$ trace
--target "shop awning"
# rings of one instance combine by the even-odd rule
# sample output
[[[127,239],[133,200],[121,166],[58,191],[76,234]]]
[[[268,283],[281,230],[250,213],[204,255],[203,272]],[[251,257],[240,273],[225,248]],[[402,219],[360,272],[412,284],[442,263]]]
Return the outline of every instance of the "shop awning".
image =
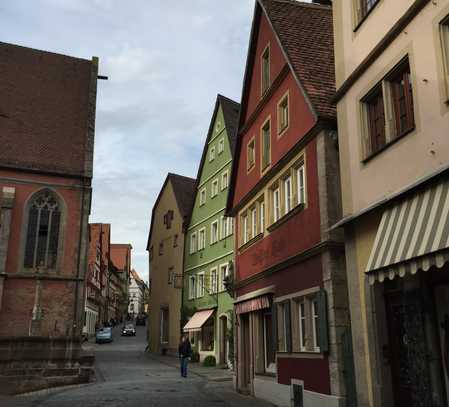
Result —
[[[393,279],[397,276],[402,277],[408,274],[414,274],[419,270],[427,271],[433,266],[440,268],[449,260],[449,181],[447,179],[406,199],[385,211],[382,216],[366,270],[371,285],[376,281],[383,282],[385,278]]]
[[[270,307],[270,298],[267,294],[259,297],[240,302],[235,304],[235,313],[239,314],[257,311],[263,309]]]
[[[190,332],[201,331],[201,329],[202,325],[206,322],[213,313],[215,309],[207,309],[209,310],[204,310],[196,312],[183,328],[184,333],[185,332]]]

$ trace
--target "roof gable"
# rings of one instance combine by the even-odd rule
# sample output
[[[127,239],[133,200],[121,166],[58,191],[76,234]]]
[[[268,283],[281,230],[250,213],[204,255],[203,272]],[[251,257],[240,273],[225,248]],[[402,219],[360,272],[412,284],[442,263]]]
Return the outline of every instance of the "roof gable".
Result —
[[[328,6],[300,2],[295,0],[257,0],[255,8],[248,52],[242,95],[242,103],[240,121],[240,127],[244,124],[246,118],[254,64],[256,63],[257,42],[262,18],[266,17],[284,57],[298,84],[307,99],[314,114],[319,118],[336,119],[336,107],[331,103],[331,99],[335,92],[335,76],[334,65],[332,9]]]
[[[196,180],[193,178],[187,177],[172,173],[168,173],[163,185],[153,206],[152,211],[150,228],[147,243],[147,251],[149,247],[154,224],[155,214],[160,201],[169,182],[171,184],[180,215],[185,218],[189,217],[192,209],[195,196]]]

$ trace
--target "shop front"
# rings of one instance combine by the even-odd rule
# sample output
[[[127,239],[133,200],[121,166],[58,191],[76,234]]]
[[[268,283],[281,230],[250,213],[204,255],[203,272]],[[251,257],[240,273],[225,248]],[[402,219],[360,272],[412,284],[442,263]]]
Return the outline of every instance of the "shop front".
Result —
[[[385,210],[379,226],[366,270],[368,282],[373,286],[377,339],[380,356],[379,363],[384,383],[384,397],[388,406],[429,407],[448,405],[449,331],[449,180],[437,183],[406,198]]]
[[[209,355],[215,356],[215,328],[216,324],[215,309],[207,309],[205,310],[197,311],[190,319],[184,327],[183,330],[184,334],[188,335],[194,351],[199,353],[200,360],[201,362]]]

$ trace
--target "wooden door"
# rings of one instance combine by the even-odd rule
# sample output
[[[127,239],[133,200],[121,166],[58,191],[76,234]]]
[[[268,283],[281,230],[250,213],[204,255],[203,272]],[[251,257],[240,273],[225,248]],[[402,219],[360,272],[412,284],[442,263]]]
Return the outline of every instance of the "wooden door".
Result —
[[[431,395],[430,371],[427,358],[428,352],[425,331],[422,299],[419,290],[405,293],[399,292],[387,294],[387,312],[389,335],[389,356],[392,372],[395,407],[433,407]]]

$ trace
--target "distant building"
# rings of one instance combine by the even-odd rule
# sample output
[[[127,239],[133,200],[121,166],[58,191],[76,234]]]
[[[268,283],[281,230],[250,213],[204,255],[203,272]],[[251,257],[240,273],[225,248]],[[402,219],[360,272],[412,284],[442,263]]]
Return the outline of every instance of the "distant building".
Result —
[[[109,287],[110,274],[109,276],[110,260],[109,256],[110,248],[110,224],[89,224],[90,235],[89,242],[88,261],[85,282],[85,309],[83,334],[90,336],[95,333],[95,328],[100,325],[109,320],[107,299]]]
[[[124,318],[126,315],[128,310],[129,296],[129,288],[131,273],[131,256],[132,246],[129,244],[117,244],[115,243],[110,245],[111,251],[111,261],[114,267],[115,281],[116,289],[117,313],[116,317],[120,319]]]
[[[144,298],[146,286],[144,282],[140,277],[138,273],[132,268],[131,273],[129,289],[129,298],[128,313],[133,316],[144,313]]]
[[[149,332],[149,345],[151,352],[176,353],[181,333],[181,316],[183,281],[183,259],[185,240],[185,234],[194,199],[195,179],[169,173],[161,189],[153,207],[147,249],[149,253],[150,291],[149,322],[148,326]]]
[[[231,173],[233,155],[235,148],[239,109],[239,104],[223,96],[218,95],[204,146],[201,160],[198,171],[196,189],[194,193],[194,205],[187,228],[184,252],[183,332],[189,334],[194,348],[200,355],[200,361],[209,355],[215,356],[217,363],[226,366],[233,363],[234,358],[233,335],[234,320],[232,299],[226,290],[224,282],[234,258],[233,218],[224,217]]]
[[[0,91],[2,98],[0,109],[0,190],[1,197],[0,230],[0,355],[8,355],[8,359],[0,358],[0,377],[8,364],[18,366],[22,363],[44,368],[51,366],[68,367],[76,366],[79,354],[84,312],[83,284],[87,266],[87,254],[89,241],[88,218],[90,212],[98,59],[86,60],[4,43],[0,43]],[[30,379],[29,390],[35,386],[45,386],[43,379],[37,384]],[[21,351],[23,347],[31,350],[25,354]],[[26,386],[25,377],[20,385]]]

